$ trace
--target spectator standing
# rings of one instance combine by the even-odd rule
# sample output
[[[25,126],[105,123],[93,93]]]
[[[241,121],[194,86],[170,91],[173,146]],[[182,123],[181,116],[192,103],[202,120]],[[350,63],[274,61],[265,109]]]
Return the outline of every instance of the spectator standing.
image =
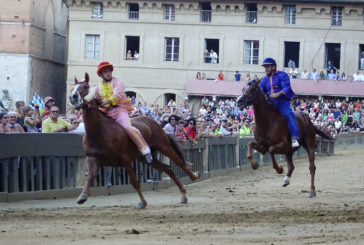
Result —
[[[204,62],[207,63],[211,63],[211,56],[210,58],[211,55],[209,51],[207,50],[205,50],[204,53]]]
[[[210,53],[211,63],[216,63],[214,64],[218,63],[218,57],[217,53],[213,50],[211,49]]]
[[[202,73],[201,80],[207,80],[207,77],[205,73]]]
[[[326,76],[322,70],[319,75],[319,79],[324,80],[326,79]]]
[[[363,83],[364,79],[364,72],[360,73],[359,77],[359,81],[362,81]]]
[[[134,55],[133,59],[136,60],[138,60],[140,56],[138,52],[139,51],[134,51]]]
[[[228,127],[228,120],[227,118],[223,118],[221,122],[220,131],[220,132],[223,136],[226,135],[231,135],[232,133],[232,131],[231,133]]]
[[[363,50],[360,55],[360,69],[363,70],[364,70],[364,50]]]
[[[293,69],[291,68],[296,68],[295,63],[292,59],[289,59],[287,66],[287,67]]]
[[[193,118],[189,118],[187,122],[187,126],[183,129],[186,131],[186,135],[187,137],[192,143],[197,144],[197,140],[196,139],[197,135],[197,131],[195,125],[196,127],[196,120]]]
[[[204,96],[201,101],[201,105],[207,107],[208,107],[209,101],[209,99],[205,96]]]
[[[345,73],[343,72],[341,76],[341,80],[347,80],[347,77]]]
[[[132,60],[133,58],[132,59],[132,54],[131,50],[128,50],[126,54],[126,60]]]
[[[17,119],[18,120],[16,120],[18,124],[19,124],[24,128],[25,128],[24,125],[24,116],[23,109],[25,105],[24,101],[18,101],[14,104],[16,105]]]
[[[220,71],[220,73],[218,75],[218,80],[222,81],[223,79],[224,81],[224,75],[222,71]]]
[[[41,115],[42,121],[43,121],[50,116],[50,109],[53,105],[54,107],[54,98],[53,98],[49,96],[47,96],[44,101],[44,107],[41,111]]]
[[[336,72],[337,68],[332,64],[330,60],[329,60],[326,66],[327,76],[331,73],[331,70],[334,70],[334,74]]]
[[[201,80],[202,78],[201,73],[199,72],[197,72],[195,78],[197,80]]]
[[[41,123],[41,119],[40,115],[39,108],[35,111],[29,106],[25,106],[23,109],[24,114],[25,116],[24,121],[24,125],[26,129],[27,132],[39,132],[38,124],[39,126]]]
[[[290,71],[290,75],[292,79],[298,78],[297,77],[297,70],[294,68],[296,67],[292,67]]]
[[[187,133],[184,128],[185,122],[182,120],[181,119],[178,123],[178,127],[175,134],[177,141],[180,141],[184,143],[186,142]]]
[[[52,106],[50,112],[51,110],[51,113],[49,117],[43,121],[42,126],[42,133],[62,132],[67,132],[76,129],[76,127],[75,126],[71,126],[71,124],[59,117],[59,108],[55,106]]]
[[[236,71],[235,75],[234,73],[235,81],[237,82],[241,81],[241,73],[240,75],[239,71]]]
[[[18,115],[17,112],[13,111],[14,112],[8,112],[9,118],[8,128],[9,128],[11,133],[23,133],[25,132],[23,127],[18,123],[17,124],[17,119]]]
[[[244,136],[250,136],[251,134],[249,126],[248,128],[248,123],[250,123],[246,120],[242,122],[241,125],[239,132],[240,138],[242,138]]]
[[[163,128],[164,131],[168,134],[174,135],[176,134],[177,126],[177,119],[175,115],[171,115],[168,120],[168,124],[166,124]]]
[[[301,77],[299,78],[304,79],[309,79],[309,74],[305,68],[304,70],[301,74]]]
[[[331,72],[329,73],[327,78],[329,79],[327,80],[335,80],[336,78],[336,76],[333,69],[329,71]]]
[[[8,133],[10,132],[10,128],[8,126],[9,120],[9,116],[8,114],[3,112],[4,113],[0,113],[0,133]]]
[[[250,73],[247,73],[245,77],[245,81],[248,82],[251,80]],[[255,79],[255,78],[254,77],[254,79]]]
[[[336,74],[336,79],[337,81],[342,80],[342,78],[339,71],[337,71]]]
[[[319,75],[315,68],[314,67],[311,73],[310,78],[310,79],[315,80],[319,79]]]

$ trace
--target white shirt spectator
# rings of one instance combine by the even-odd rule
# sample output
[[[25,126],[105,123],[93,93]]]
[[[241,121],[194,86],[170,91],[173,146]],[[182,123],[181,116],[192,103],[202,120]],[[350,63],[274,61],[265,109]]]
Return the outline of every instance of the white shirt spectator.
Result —
[[[359,72],[355,72],[357,73],[353,74],[353,80],[355,81],[359,81],[360,77],[360,76]]]
[[[336,120],[334,123],[335,125],[335,129],[337,129],[337,130],[341,128],[342,126],[342,122],[340,120]]]
[[[297,70],[294,68],[290,70],[290,74],[291,78],[297,78]]]
[[[213,51],[210,55],[211,61],[211,63],[217,63],[217,59],[218,57],[217,53]]]
[[[304,79],[309,79],[309,73],[305,70],[301,73],[301,77],[299,78]]]
[[[310,79],[315,80],[319,79],[319,75],[317,71],[315,69],[312,73],[311,71]]]
[[[359,76],[359,81],[362,81],[363,83],[364,79],[364,72],[362,72]]]
[[[336,108],[340,108],[342,104],[340,100],[339,100],[335,103],[336,107]]]

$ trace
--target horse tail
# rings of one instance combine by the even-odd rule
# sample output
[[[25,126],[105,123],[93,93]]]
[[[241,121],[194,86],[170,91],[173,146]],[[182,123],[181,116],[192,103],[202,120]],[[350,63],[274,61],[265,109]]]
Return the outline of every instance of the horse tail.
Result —
[[[185,160],[182,152],[179,147],[175,141],[172,137],[171,135],[167,134],[167,135],[172,147],[183,162],[185,162]]]
[[[335,139],[327,132],[325,132],[320,128],[315,125],[314,124],[315,129],[315,133],[326,139],[333,140]]]

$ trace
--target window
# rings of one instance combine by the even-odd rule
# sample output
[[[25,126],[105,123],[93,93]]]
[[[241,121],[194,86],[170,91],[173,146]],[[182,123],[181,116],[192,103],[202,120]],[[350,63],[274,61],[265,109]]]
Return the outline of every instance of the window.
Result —
[[[140,58],[139,49],[140,37],[138,36],[126,36],[125,38],[126,40],[125,60],[137,60]]]
[[[340,69],[341,44],[339,43],[325,43],[325,68],[328,63],[328,61],[331,61],[335,68]]]
[[[139,18],[139,5],[136,3],[130,3],[128,4],[129,8],[129,19],[131,19],[138,20]]]
[[[259,41],[255,41],[247,40],[249,41],[244,41],[244,64],[258,64],[259,56]]]
[[[95,2],[94,4],[93,2],[92,16],[90,17],[95,18],[103,18],[103,4],[101,3]]]
[[[179,59],[179,38],[175,38],[167,37],[169,38],[165,38],[165,61],[178,61]]]
[[[204,63],[215,63],[215,64],[219,63],[219,39],[205,39],[205,44],[204,59]]]
[[[285,24],[293,25],[295,24],[296,12],[296,6],[294,5],[287,5],[285,9]]]
[[[176,102],[176,94],[169,93],[165,93],[164,96],[164,105],[167,106],[171,100],[175,102]]]
[[[86,35],[85,40],[85,58],[90,59],[95,59],[99,58],[100,46],[100,35]]]
[[[289,67],[287,63],[291,60],[295,64],[295,68],[298,68],[299,66],[299,59],[300,43],[298,42],[284,42],[284,67]]]
[[[211,12],[212,8],[211,7],[211,3],[209,2],[204,2],[200,3],[200,21],[203,22],[211,22]]]
[[[364,70],[364,44],[360,44],[359,47],[359,68],[360,70]]]
[[[173,5],[164,5],[164,20],[170,21],[174,21],[175,19],[175,6]]]
[[[250,23],[255,24],[257,23],[257,4],[246,4],[247,9],[246,18],[246,23]]]
[[[332,17],[331,20],[331,25],[334,26],[341,26],[342,24],[342,7],[332,7],[331,16]]]

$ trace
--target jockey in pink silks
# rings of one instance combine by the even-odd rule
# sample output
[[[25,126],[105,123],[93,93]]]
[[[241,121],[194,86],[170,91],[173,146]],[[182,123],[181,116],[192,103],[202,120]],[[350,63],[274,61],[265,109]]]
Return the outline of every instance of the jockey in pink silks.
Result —
[[[150,149],[148,145],[138,129],[132,126],[129,118],[128,111],[132,109],[131,103],[130,99],[126,97],[124,85],[118,78],[112,77],[113,65],[108,62],[101,62],[98,67],[97,74],[103,79],[100,84],[97,85],[95,92],[97,97],[102,99],[102,106],[107,108],[106,114],[122,126],[126,131],[131,140],[135,143],[139,150],[145,158],[148,164],[151,164],[153,160]]]

